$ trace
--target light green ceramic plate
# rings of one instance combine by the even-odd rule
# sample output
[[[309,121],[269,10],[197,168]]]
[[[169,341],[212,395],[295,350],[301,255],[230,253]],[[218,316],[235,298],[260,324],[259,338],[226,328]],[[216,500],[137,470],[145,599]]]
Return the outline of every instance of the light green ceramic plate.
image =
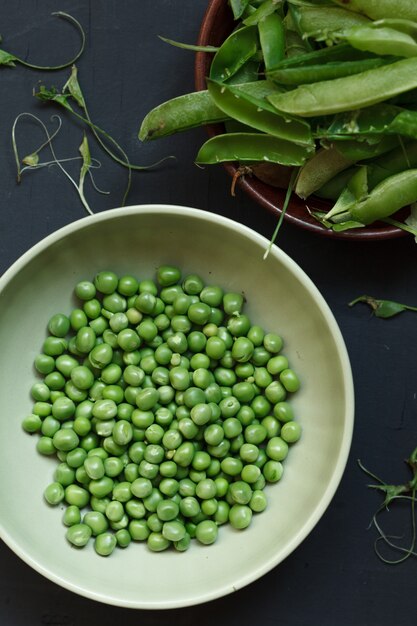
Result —
[[[205,602],[241,588],[273,569],[298,546],[318,522],[335,493],[347,461],[353,428],[354,398],[351,371],[344,341],[330,309],[312,282],[292,260],[276,247],[264,261],[267,239],[229,219],[194,209],[160,205],[149,205],[114,210],[75,222],[41,241],[14,264],[0,280],[0,525],[1,537],[19,557],[44,576],[74,592],[102,602],[127,607],[153,609],[180,607]],[[151,553],[143,544],[133,544],[126,550],[116,550],[108,559],[97,556],[91,546],[79,552],[65,541],[61,507],[49,508],[42,496],[45,486],[51,481],[56,462],[35,453],[36,439],[21,431],[21,421],[33,406],[28,392],[35,378],[32,362],[42,346],[48,317],[57,312],[69,313],[74,304],[71,291],[79,279],[91,279],[99,269],[111,269],[119,273],[132,273],[142,278],[151,276],[161,263],[176,263],[186,272],[200,273],[205,280],[235,291],[244,290],[248,303],[246,309],[253,321],[285,337],[285,353],[302,380],[302,390],[292,399],[296,414],[303,427],[302,440],[289,451],[282,482],[267,488],[269,508],[254,518],[251,527],[243,532],[221,526],[218,543],[207,547],[195,544],[186,552]]]

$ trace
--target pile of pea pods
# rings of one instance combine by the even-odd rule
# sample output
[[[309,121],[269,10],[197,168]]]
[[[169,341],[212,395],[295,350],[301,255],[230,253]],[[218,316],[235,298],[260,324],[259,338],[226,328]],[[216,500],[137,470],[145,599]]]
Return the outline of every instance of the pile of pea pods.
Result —
[[[125,548],[132,542],[144,542],[151,551],[160,552],[172,547],[181,553],[189,548],[192,540],[208,546],[217,540],[219,527],[228,523],[238,532],[250,526],[253,516],[267,509],[266,485],[281,481],[288,452],[302,433],[289,398],[301,385],[283,352],[282,336],[264,330],[245,315],[243,294],[224,291],[220,285],[205,284],[198,274],[182,275],[177,266],[159,266],[155,279],[137,279],[131,275],[117,276],[113,271],[99,271],[92,281],[83,279],[74,287],[78,305],[69,314],[57,313],[48,320],[48,332],[34,365],[41,378],[32,385],[33,408],[23,421],[23,430],[37,436],[36,448],[39,453],[58,460],[51,483],[43,491],[47,504],[62,507],[67,541],[79,549],[92,542],[98,555],[109,556],[117,547]]]
[[[282,170],[296,171],[295,193],[304,199],[313,194],[331,201],[329,212],[313,212],[314,216],[324,227],[338,231],[353,228],[361,228],[380,220],[390,222],[412,232],[413,228],[392,218],[396,211],[417,202],[417,3],[412,0],[244,0],[229,0],[236,27],[218,48],[204,48],[213,53],[206,90],[182,95],[161,104],[149,112],[142,121],[138,137],[144,141],[207,124],[223,123],[225,132],[207,140],[196,155],[196,163],[205,165],[231,161],[237,162],[247,169],[268,163],[277,165],[278,180],[289,180]],[[170,42],[194,50],[199,47]]]

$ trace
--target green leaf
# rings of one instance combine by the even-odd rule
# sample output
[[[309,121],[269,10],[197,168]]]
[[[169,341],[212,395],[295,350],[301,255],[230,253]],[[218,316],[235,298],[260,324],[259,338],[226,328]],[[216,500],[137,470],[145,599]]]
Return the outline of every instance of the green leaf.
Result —
[[[353,306],[359,302],[363,302],[369,306],[370,306],[375,316],[381,318],[387,319],[399,314],[407,310],[413,311],[417,311],[417,307],[413,307],[408,305],[388,300],[382,300],[366,295],[362,295],[350,302],[348,306]]]
[[[16,64],[13,62],[17,60],[15,56],[1,49],[0,50],[0,65],[3,65],[11,67],[15,67]]]
[[[86,110],[85,100],[80,87],[78,80],[78,75],[77,69],[75,65],[73,65],[71,70],[71,74],[69,78],[63,87],[62,91],[64,94],[67,90],[69,93],[75,100],[82,110]]]

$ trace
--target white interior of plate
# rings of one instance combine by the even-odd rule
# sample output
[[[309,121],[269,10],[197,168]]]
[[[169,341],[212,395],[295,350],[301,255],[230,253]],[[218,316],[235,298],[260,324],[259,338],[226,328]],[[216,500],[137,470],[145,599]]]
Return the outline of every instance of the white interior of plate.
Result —
[[[327,304],[305,273],[285,254],[275,246],[266,260],[262,260],[268,241],[244,226],[216,215],[184,207],[149,205],[117,209],[78,221],[49,236],[24,255],[0,280],[0,477],[0,529],[3,540],[31,567],[63,587],[98,601],[126,607],[155,609],[179,607],[212,600],[249,584],[277,565],[301,543],[322,516],[338,485],[348,457],[353,427],[353,387],[349,362],[342,336]],[[98,270],[109,269],[143,278],[153,277],[157,266],[164,263],[177,264],[185,272],[199,273],[207,283],[218,283],[228,290],[243,291],[247,300],[246,310],[254,323],[281,334],[285,341],[284,352],[302,381],[302,388],[291,400],[303,430],[302,439],[292,447],[284,465],[284,476],[279,483],[267,487],[268,509],[254,517],[251,526],[243,532],[222,525],[217,542],[209,547],[194,543],[187,552],[151,553],[143,543],[133,543],[125,550],[117,549],[109,558],[98,557],[91,544],[83,550],[74,549],[65,541],[61,506],[53,508],[44,503],[43,490],[52,480],[56,460],[40,456],[35,450],[36,438],[23,432],[20,422],[33,406],[28,392],[36,377],[32,364],[42,345],[48,319],[56,312],[69,313],[74,306],[73,287],[81,279],[91,279]]]

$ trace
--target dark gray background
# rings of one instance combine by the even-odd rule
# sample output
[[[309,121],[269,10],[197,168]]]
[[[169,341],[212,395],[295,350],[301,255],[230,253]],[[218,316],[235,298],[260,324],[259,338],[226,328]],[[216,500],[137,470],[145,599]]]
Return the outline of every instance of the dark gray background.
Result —
[[[342,330],[351,359],[356,389],[356,423],[351,454],[341,485],[323,518],[307,539],[286,561],[255,583],[227,597],[202,606],[167,612],[131,611],[99,604],[67,592],[34,572],[4,545],[0,544],[0,624],[6,626],[124,624],[163,625],[169,620],[176,624],[263,624],[341,626],[415,625],[417,599],[416,588],[417,563],[414,558],[399,566],[388,566],[377,559],[373,550],[374,532],[367,527],[380,499],[376,493],[367,489],[367,477],[358,469],[357,458],[389,481],[404,481],[408,475],[403,461],[416,444],[417,318],[411,312],[387,322],[373,318],[364,306],[351,309],[346,304],[362,292],[417,305],[416,244],[411,236],[392,241],[359,243],[326,239],[284,224],[277,243],[308,273],[328,302]],[[148,163],[173,153],[178,159],[154,171],[135,174],[129,204],[169,203],[196,207],[227,216],[270,238],[277,220],[238,191],[236,198],[230,196],[230,180],[222,168],[198,169],[192,162],[205,135],[202,129],[141,146],[136,136],[141,120],[149,109],[167,99],[193,90],[194,53],[170,47],[158,39],[158,35],[195,43],[207,0],[101,0],[89,1],[18,0],[0,5],[0,29],[4,48],[40,64],[64,61],[75,47],[76,35],[70,26],[49,15],[58,9],[74,15],[85,27],[87,38],[86,52],[78,63],[79,77],[94,120],[123,144],[132,162]],[[51,128],[50,116],[60,110],[36,102],[31,91],[38,84],[63,86],[69,70],[49,74],[19,68],[0,68],[0,272],[5,271],[18,257],[47,234],[85,215],[74,190],[56,167],[28,173],[17,186],[11,143],[11,128],[16,115],[27,110],[36,114]],[[119,206],[127,173],[107,159],[91,140],[92,155],[102,160],[103,167],[96,175],[97,184],[112,194],[100,197],[88,186],[87,194],[95,213]],[[82,137],[82,128],[61,111],[64,126],[54,145],[60,157],[75,156]],[[17,129],[21,154],[29,154],[41,141],[40,129],[25,121]]]

